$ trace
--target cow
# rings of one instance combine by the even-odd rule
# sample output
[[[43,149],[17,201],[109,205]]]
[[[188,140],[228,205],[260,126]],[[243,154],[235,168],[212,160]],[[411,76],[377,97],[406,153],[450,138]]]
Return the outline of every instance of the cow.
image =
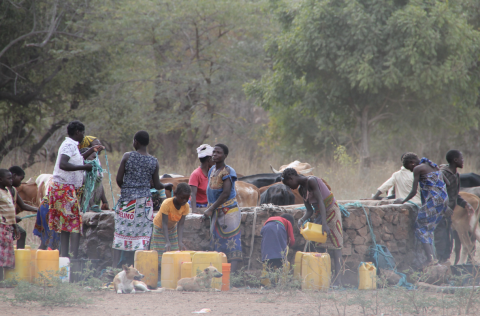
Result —
[[[311,176],[313,175],[312,170],[314,169],[310,164],[306,163],[301,163],[301,162],[297,160],[287,165],[282,165],[279,170],[277,170],[270,165],[272,172],[276,174],[280,174],[287,168],[292,168],[296,170],[298,174],[302,174],[306,176]]]
[[[244,182],[249,183],[256,186],[259,189],[263,187],[268,186],[281,181],[281,177],[277,174],[273,173],[261,173],[263,174],[258,174],[241,177],[238,178],[238,180]]]
[[[37,207],[41,206],[40,205],[40,201],[38,198],[38,188],[36,184],[37,183],[30,183],[26,182],[28,183],[21,183],[21,184],[17,189],[18,194],[25,203],[32,206]]]
[[[258,188],[254,185],[241,181],[235,181],[235,189],[237,193],[237,200],[239,207],[251,207],[259,205],[260,199],[260,194]]]
[[[235,186],[237,193],[237,201],[240,207],[249,207],[258,205],[260,198],[260,194],[255,186],[249,184],[242,181],[236,181]],[[189,177],[183,177],[179,178],[168,178],[160,179],[160,182],[165,183],[173,183],[173,191],[175,191],[178,184],[182,182],[187,184],[189,181]],[[171,197],[172,195],[170,190],[165,190],[167,198]]]
[[[475,195],[480,198],[480,186],[475,186],[477,187],[461,187],[460,190],[461,192],[470,193]]]
[[[463,174],[460,174],[460,187],[463,188],[468,188],[480,186],[480,175],[473,173],[467,173]]]
[[[37,199],[38,197],[39,204],[43,197],[47,195],[50,188],[53,183],[53,175],[51,174],[41,174],[36,178],[35,182],[37,186],[38,190]]]
[[[294,202],[291,204],[282,204],[284,205],[288,205],[303,204],[303,199],[299,193],[297,188],[296,190],[291,190],[294,196]],[[282,183],[274,183],[274,184],[264,187],[260,188],[259,191],[260,195],[262,196],[264,192],[265,192],[270,188],[273,186],[275,186],[280,184]],[[270,203],[275,204],[272,202],[263,203],[261,200],[260,204],[266,204]]]
[[[480,198],[473,194],[464,192],[460,192],[461,197],[470,204],[475,211],[473,214],[468,214],[467,210],[459,205],[455,207],[452,217],[452,227],[458,235],[454,237],[455,245],[455,263],[465,264],[468,256],[474,251],[475,243],[475,239],[480,242],[480,229],[479,225],[480,213]],[[461,248],[461,254],[459,253]]]
[[[160,179],[166,179],[177,178],[181,178],[185,177],[185,176],[177,174],[162,174],[164,175],[160,176]]]
[[[290,188],[282,183],[278,183],[270,186],[261,194],[261,199],[260,204],[271,204],[280,206],[291,205],[295,204],[295,196]]]

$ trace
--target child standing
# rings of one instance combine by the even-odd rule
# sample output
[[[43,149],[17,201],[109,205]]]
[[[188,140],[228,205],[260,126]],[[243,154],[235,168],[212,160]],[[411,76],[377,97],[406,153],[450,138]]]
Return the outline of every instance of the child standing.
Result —
[[[186,183],[179,183],[176,189],[174,198],[167,198],[162,204],[160,210],[154,217],[154,226],[151,246],[151,250],[156,250],[158,254],[158,262],[160,268],[163,253],[165,252],[179,250],[187,250],[183,242],[183,232],[185,217],[190,211],[188,203],[191,192],[190,186]]]
[[[15,268],[14,241],[14,233],[17,240],[20,237],[20,233],[17,228],[15,220],[15,209],[12,197],[8,187],[12,187],[12,175],[10,171],[6,169],[0,169],[0,280],[3,280],[3,272],[4,268]]]
[[[287,257],[287,245],[293,247],[295,243],[295,240],[293,232],[294,219],[291,214],[286,213],[279,216],[270,217],[265,223],[261,231],[262,238],[261,249],[261,256],[262,262],[267,262],[269,267],[276,269],[282,267],[284,261]]]

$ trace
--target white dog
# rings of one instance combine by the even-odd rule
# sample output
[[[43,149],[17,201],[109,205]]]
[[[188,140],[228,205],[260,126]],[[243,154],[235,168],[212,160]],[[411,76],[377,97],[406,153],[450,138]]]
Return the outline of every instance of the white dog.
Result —
[[[145,284],[140,281],[135,281],[135,277],[141,278],[145,277],[137,269],[132,266],[128,267],[127,265],[122,265],[123,271],[119,272],[115,277],[113,281],[115,290],[117,294],[128,293],[135,294],[135,286],[145,291],[149,291]]]

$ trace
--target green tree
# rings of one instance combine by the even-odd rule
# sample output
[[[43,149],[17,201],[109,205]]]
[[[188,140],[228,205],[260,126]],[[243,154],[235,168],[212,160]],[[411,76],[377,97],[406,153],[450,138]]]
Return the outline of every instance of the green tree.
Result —
[[[88,29],[83,20],[83,13],[88,7],[88,2],[81,1],[36,0],[0,2],[0,110],[3,122],[0,128],[0,162],[11,151],[21,147],[26,151],[27,157],[24,168],[33,164],[39,152],[52,135],[72,118],[87,98],[94,94],[98,78],[97,73],[101,67],[101,56],[95,47],[88,44]]]
[[[425,115],[431,119],[439,109],[448,109],[452,112],[458,110],[467,115],[460,120],[463,127],[475,125],[478,116],[477,99],[479,84],[479,73],[477,64],[479,55],[480,34],[468,21],[461,2],[381,0],[304,0],[288,3],[281,1],[270,1],[282,29],[281,34],[272,37],[266,47],[273,62],[272,71],[246,86],[247,95],[256,97],[258,104],[268,109],[274,117],[288,109],[316,119],[319,126],[305,127],[322,132],[332,129],[345,131],[355,143],[362,163],[368,165],[370,157],[370,139],[373,131],[382,123],[391,127],[396,125],[407,111]],[[436,125],[444,123],[437,120]]]
[[[253,77],[259,77],[263,66],[263,26],[269,22],[258,19],[262,13],[259,4],[254,1],[236,0],[217,1],[213,0],[116,1],[98,1],[89,18],[97,34],[95,40],[114,56],[110,62],[111,72],[109,85],[104,88],[105,92],[96,102],[104,106],[94,112],[113,124],[122,122],[122,126],[130,135],[137,129],[140,121],[159,142],[152,142],[153,151],[161,152],[163,157],[173,162],[182,151],[190,159],[196,158],[195,149],[221,127],[239,119],[232,110],[232,104],[239,105],[244,98],[242,84]],[[129,113],[128,118],[118,113]]]

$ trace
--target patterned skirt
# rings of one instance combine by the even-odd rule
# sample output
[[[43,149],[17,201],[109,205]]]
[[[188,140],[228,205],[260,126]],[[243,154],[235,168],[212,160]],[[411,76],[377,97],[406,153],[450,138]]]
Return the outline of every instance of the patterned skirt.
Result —
[[[113,245],[114,249],[126,251],[148,250],[149,248],[153,227],[153,205],[151,197],[145,197],[127,201],[120,201],[115,208],[115,229]]]
[[[328,249],[343,249],[343,225],[341,211],[336,202],[326,212],[326,216],[327,224],[330,229],[330,233],[325,244],[317,243],[316,244],[317,247],[325,247]],[[320,216],[317,211],[316,216]]]
[[[48,196],[45,196],[38,210],[37,214],[36,221],[33,232],[34,235],[40,237],[41,241],[41,245],[42,249],[46,249],[49,247],[54,250],[59,249],[60,245],[60,235],[54,231],[49,229],[48,221],[49,207]]]
[[[417,217],[415,223],[415,236],[419,239],[421,243],[425,243],[432,244],[434,237],[434,231],[437,226],[443,218],[444,214],[448,207],[448,199],[434,199],[432,198],[419,209]]]
[[[160,265],[162,261],[162,256],[165,251],[165,247],[166,241],[163,229],[164,228],[154,225],[154,228],[152,237],[152,241],[150,250],[156,250],[158,254],[158,264]],[[168,235],[171,246],[171,251],[175,251],[179,250],[178,239],[177,228],[176,224],[174,227],[168,230]]]
[[[0,267],[7,268],[15,268],[14,241],[13,236],[14,230],[12,226],[6,224],[0,223]]]
[[[58,233],[65,231],[73,233],[82,233],[82,214],[79,201],[80,201],[83,190],[83,188],[75,189],[74,185],[54,182],[48,194],[49,211],[48,222],[49,229]]]
[[[242,260],[241,231],[240,232],[241,217],[241,213],[235,198],[228,201],[215,210],[215,214],[212,220],[214,224],[211,228],[212,238],[210,242],[210,246],[213,251],[222,252],[227,256],[228,262],[235,260]]]

